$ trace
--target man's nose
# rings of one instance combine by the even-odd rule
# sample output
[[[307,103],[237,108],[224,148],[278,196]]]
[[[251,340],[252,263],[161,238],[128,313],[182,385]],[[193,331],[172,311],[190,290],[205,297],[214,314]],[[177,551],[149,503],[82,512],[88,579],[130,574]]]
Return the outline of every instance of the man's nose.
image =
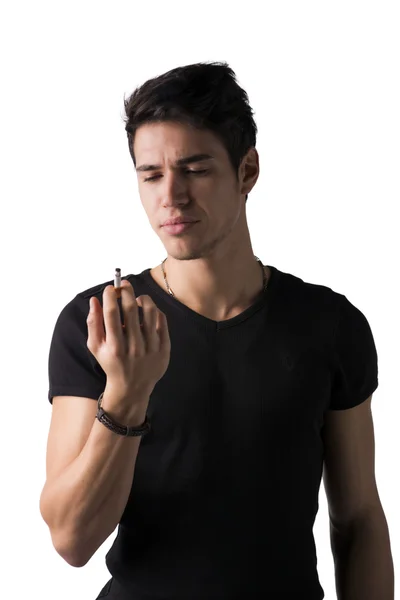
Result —
[[[187,187],[186,183],[183,176],[177,172],[170,171],[164,175],[163,180],[161,186],[162,193],[162,197],[164,205],[172,205],[176,203],[181,203],[188,200]]]

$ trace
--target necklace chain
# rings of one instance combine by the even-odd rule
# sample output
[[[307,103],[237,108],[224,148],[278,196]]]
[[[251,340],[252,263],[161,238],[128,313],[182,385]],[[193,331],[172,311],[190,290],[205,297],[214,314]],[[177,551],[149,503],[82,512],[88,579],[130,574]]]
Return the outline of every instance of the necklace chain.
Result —
[[[267,288],[268,282],[268,280],[264,266],[261,261],[256,255],[255,258],[259,263],[261,267],[263,274],[263,289],[264,293]],[[162,271],[164,279],[167,289],[168,293],[172,296],[174,296],[174,294],[169,285],[167,279],[164,267],[164,264],[168,257],[162,261],[161,266]]]

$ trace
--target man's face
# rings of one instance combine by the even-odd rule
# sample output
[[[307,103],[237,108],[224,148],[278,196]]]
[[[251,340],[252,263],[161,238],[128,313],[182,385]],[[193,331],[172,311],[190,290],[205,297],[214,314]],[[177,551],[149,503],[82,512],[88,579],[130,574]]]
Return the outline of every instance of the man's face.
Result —
[[[134,141],[134,150],[140,198],[152,228],[160,238],[169,255],[182,260],[187,260],[207,256],[211,251],[231,234],[244,209],[244,196],[245,192],[241,191],[241,179],[237,180],[227,152],[217,137],[210,131],[198,130],[187,125],[171,122],[144,124],[136,131]],[[190,216],[199,221],[184,232],[172,235],[161,226],[164,221],[179,216]],[[178,160],[193,156],[205,154],[210,155],[206,160],[198,158],[193,162],[185,164],[177,164]],[[152,166],[151,169],[142,170],[143,165]]]

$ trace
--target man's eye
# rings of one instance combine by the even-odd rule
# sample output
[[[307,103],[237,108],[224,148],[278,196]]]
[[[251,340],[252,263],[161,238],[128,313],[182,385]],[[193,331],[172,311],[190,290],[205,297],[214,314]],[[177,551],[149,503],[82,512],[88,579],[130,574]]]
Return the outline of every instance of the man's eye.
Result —
[[[208,172],[207,168],[202,170],[186,170],[185,173],[190,174],[203,174]],[[149,177],[144,179],[145,182],[151,182],[156,180],[161,175],[154,175],[156,176]]]
[[[188,170],[185,172],[192,174],[192,173],[195,174],[203,174],[208,172],[207,168],[202,170]]]

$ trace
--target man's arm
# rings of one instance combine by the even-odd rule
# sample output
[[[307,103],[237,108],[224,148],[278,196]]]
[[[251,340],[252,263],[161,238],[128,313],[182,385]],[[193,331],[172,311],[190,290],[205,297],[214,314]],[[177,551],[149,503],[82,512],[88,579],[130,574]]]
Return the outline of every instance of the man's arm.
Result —
[[[40,512],[50,531],[53,544],[58,553],[71,565],[77,567],[84,566],[117,526],[125,509],[131,490],[141,437],[125,437],[111,431],[96,419],[97,403],[95,399],[70,396],[54,396],[53,407],[46,456],[46,481],[40,497]],[[106,385],[102,406],[107,413],[117,422],[133,426],[143,423],[148,403],[148,397],[129,399],[108,390]]]
[[[335,567],[336,592],[338,600],[394,600],[394,571],[388,527],[377,489],[375,477],[375,445],[370,396],[364,403],[347,410],[333,410],[327,412],[323,432],[325,453],[323,477],[329,509],[331,544]]]

